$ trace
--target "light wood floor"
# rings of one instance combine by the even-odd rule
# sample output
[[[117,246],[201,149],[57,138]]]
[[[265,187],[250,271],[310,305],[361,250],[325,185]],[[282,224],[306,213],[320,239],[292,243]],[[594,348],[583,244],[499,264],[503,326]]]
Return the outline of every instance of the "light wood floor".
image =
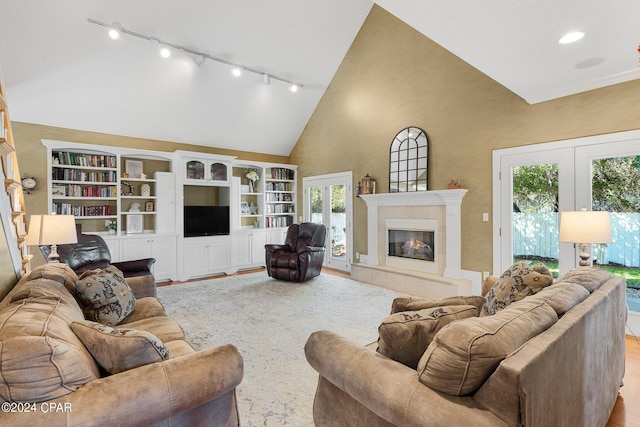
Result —
[[[624,381],[624,385],[620,390],[614,409],[608,422],[606,427],[623,427],[640,426],[640,343],[639,339],[631,336],[626,336],[626,367]],[[350,277],[349,273],[323,268],[322,272],[337,275],[343,277]],[[157,285],[160,286],[183,283],[184,282],[165,282]],[[257,272],[265,269],[255,270],[237,273],[242,274]]]

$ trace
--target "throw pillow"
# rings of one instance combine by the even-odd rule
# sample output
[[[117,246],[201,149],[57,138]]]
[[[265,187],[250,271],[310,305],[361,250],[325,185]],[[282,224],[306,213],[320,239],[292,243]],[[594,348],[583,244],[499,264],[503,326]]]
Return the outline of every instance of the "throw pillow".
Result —
[[[455,396],[467,395],[476,391],[496,369],[502,360],[526,342],[552,326],[558,319],[556,311],[544,302],[535,302],[526,300],[512,305],[492,316],[464,319],[452,323],[437,333],[418,363],[419,380],[424,384],[436,390]]]
[[[531,268],[526,262],[518,262],[512,266],[499,277],[485,296],[485,303],[481,315],[487,314],[491,315],[503,309],[513,302],[521,300],[527,296],[534,294],[553,283],[553,277],[551,273],[545,265],[540,263]]]
[[[379,335],[377,351],[385,356],[414,369],[417,367],[418,362],[436,333],[445,326],[456,320],[477,316],[479,311],[477,307],[470,305],[459,305],[455,306],[430,308],[417,311],[407,311],[393,314],[384,318],[378,329]]]
[[[113,374],[145,365],[174,358],[171,351],[155,336],[147,332],[124,328],[114,328],[90,321],[71,322],[71,328],[98,363],[106,371]]]
[[[136,300],[131,289],[125,280],[121,271],[111,265],[102,270],[98,269],[84,272],[75,285],[76,294],[82,305],[85,318],[110,326],[115,326],[135,309]]]

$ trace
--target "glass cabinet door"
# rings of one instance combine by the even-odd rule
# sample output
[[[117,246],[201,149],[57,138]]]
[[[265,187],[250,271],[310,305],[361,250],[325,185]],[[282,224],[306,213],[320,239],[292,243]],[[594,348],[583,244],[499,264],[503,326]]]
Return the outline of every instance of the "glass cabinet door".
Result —
[[[227,181],[228,172],[227,169],[227,165],[217,162],[210,165],[210,179],[214,181]]]
[[[186,167],[186,179],[197,180],[205,180],[205,164],[201,161],[196,160],[192,160],[187,162]]]

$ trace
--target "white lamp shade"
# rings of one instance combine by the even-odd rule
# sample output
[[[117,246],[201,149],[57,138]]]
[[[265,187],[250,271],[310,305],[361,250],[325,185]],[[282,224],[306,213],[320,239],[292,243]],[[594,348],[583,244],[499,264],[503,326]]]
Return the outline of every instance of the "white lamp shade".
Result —
[[[31,215],[27,240],[31,245],[47,245],[72,244],[77,243],[77,238],[75,220],[74,215]]]
[[[609,212],[601,211],[570,211],[561,213],[560,222],[560,233],[559,240],[565,242],[594,244],[598,243],[603,244],[612,242],[611,230],[609,216]]]

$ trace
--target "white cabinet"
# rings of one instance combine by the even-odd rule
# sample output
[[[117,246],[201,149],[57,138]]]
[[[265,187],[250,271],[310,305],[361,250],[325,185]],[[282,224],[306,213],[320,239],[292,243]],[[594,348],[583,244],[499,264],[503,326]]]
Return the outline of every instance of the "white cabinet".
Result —
[[[286,237],[287,229],[277,229],[273,230],[270,230],[267,236],[267,244],[284,244],[285,242]]]
[[[228,236],[212,236],[210,237],[192,237],[183,239],[183,269],[181,277],[182,280],[199,277],[232,272],[231,253],[231,238]]]
[[[210,159],[204,158],[191,158],[187,157],[182,160],[183,164],[183,173],[182,177],[185,184],[194,185],[229,185],[230,181],[231,167],[231,159],[219,158]]]
[[[177,277],[176,258],[176,235],[163,236],[157,235],[143,235],[141,236],[129,236],[120,238],[121,252],[121,257],[123,261],[150,258],[155,258],[154,271],[155,280],[173,280]]]
[[[241,230],[234,232],[233,245],[233,263],[235,268],[240,269],[262,267],[265,265],[265,253],[264,246],[267,242],[267,230],[253,229],[251,230]]]

